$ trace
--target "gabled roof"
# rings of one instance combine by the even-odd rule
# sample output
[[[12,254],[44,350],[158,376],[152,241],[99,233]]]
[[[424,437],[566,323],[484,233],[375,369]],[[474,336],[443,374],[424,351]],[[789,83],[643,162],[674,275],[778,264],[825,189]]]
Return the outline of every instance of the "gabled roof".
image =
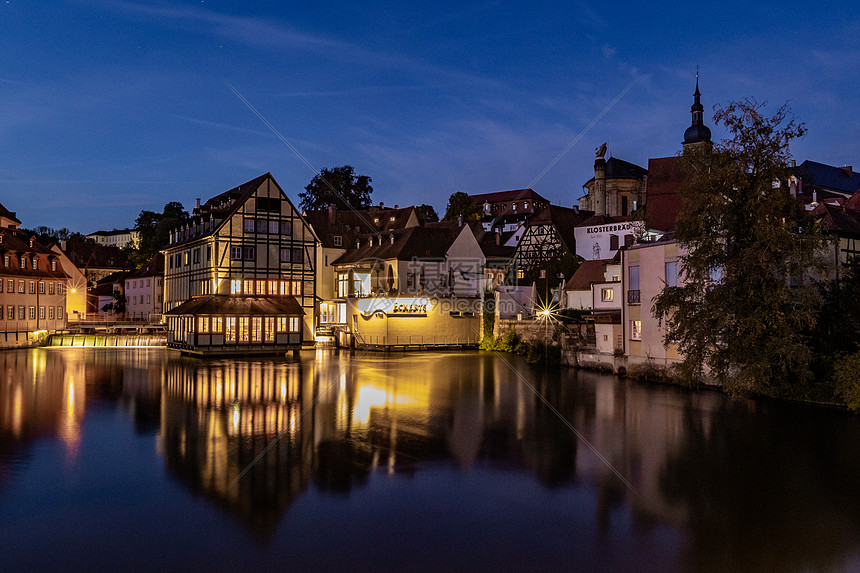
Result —
[[[554,205],[548,205],[542,209],[531,217],[527,223],[527,228],[546,224],[550,224],[554,227],[565,247],[571,255],[575,255],[576,251],[575,246],[575,228],[594,215],[594,211],[588,211],[570,208]]]
[[[811,186],[824,188],[850,195],[860,190],[860,173],[854,173],[851,167],[836,167],[812,161],[807,160],[793,169],[795,176],[801,178],[804,187]]]
[[[605,282],[605,272],[606,266],[612,261],[607,259],[605,260],[589,260],[582,262],[575,272],[567,282],[564,287],[564,291],[590,290],[593,283]]]
[[[361,246],[356,249],[352,244],[350,249],[333,262],[332,265],[341,265],[373,260],[411,260],[415,258],[440,260],[444,259],[446,252],[459,233],[459,229],[437,228],[420,227],[416,226],[399,231],[395,231],[377,236],[372,236],[372,245],[369,237],[361,239]],[[392,232],[394,236],[394,244],[389,240]]]
[[[8,210],[0,203],[0,217],[8,218],[20,225],[21,221],[16,217],[16,213]]]
[[[686,181],[686,175],[681,166],[681,157],[676,157],[653,158],[649,159],[645,212],[646,228],[669,232],[674,230],[683,202],[678,192]]]
[[[321,242],[323,247],[332,248],[346,248],[355,243],[356,238],[364,235],[378,233],[388,233],[393,230],[404,230],[415,210],[413,206],[403,208],[372,207],[358,210],[330,208],[325,210],[306,211],[304,215],[305,219],[311,226]],[[341,245],[334,245],[334,236],[342,236]]]
[[[276,296],[264,297],[225,295],[196,296],[163,314],[168,315],[282,315],[303,316],[305,312],[293,296]]]
[[[61,265],[57,265],[57,271],[52,271],[49,264],[41,264],[38,269],[32,269],[32,261],[25,269],[19,268],[21,255],[27,260],[40,259],[44,262],[57,258],[56,253],[36,240],[33,234],[15,229],[0,229],[0,255],[10,254],[10,267],[4,266],[4,260],[0,257],[0,273],[7,275],[53,278],[64,278],[68,276],[63,270]]]
[[[834,205],[821,203],[809,214],[814,217],[820,217],[822,225],[826,230],[836,233],[842,236],[850,236],[860,238],[860,211],[852,208],[848,208],[848,203],[841,205]]]
[[[477,194],[470,194],[469,197],[479,205],[486,203],[504,202],[526,200],[539,200],[547,203],[550,202],[530,188],[523,189]]]
[[[171,249],[179,245],[185,244],[215,234],[256,190],[261,186],[263,182],[270,178],[281,193],[284,193],[269,172],[209,199],[198,208],[194,209],[192,217],[180,226],[184,227],[186,223],[194,228],[195,232],[171,243],[164,249]],[[212,216],[219,222],[211,229],[206,223]],[[204,223],[197,226],[196,223]]]

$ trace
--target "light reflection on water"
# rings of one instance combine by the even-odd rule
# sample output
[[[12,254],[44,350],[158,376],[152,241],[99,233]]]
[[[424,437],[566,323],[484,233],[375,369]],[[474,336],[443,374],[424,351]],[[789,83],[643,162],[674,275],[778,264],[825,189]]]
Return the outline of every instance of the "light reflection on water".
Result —
[[[675,388],[641,386],[597,373],[532,368],[513,357],[482,353],[358,354],[318,351],[305,353],[301,360],[193,360],[159,349],[41,349],[0,353],[0,537],[19,550],[0,554],[0,566],[63,566],[70,550],[88,567],[127,565],[145,556],[152,565],[198,566],[217,553],[217,569],[288,562],[310,568],[512,568],[573,567],[648,570],[806,570],[850,568],[860,553],[860,503],[855,493],[860,462],[860,424],[855,417],[833,410],[762,401],[731,402],[716,392],[689,393]],[[518,378],[523,375],[634,486],[631,491]],[[89,516],[88,534],[56,535],[57,515],[66,515],[66,527]],[[109,559],[100,551],[110,543]]]

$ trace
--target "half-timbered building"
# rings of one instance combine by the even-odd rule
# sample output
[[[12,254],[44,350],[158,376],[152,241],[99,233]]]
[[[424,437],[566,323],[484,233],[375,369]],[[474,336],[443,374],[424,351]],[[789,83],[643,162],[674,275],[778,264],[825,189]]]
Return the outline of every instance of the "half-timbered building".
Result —
[[[576,255],[575,228],[594,214],[590,211],[582,211],[578,209],[549,205],[532,217],[528,222],[524,233],[517,247],[508,276],[513,280],[524,280],[529,281],[547,278],[546,273],[549,267],[565,258],[572,260]]]
[[[267,173],[195,206],[191,218],[171,233],[169,246],[164,250],[164,309],[168,327],[168,345],[188,353],[209,354],[272,354],[313,344],[316,293],[315,270],[317,240],[311,228],[271,175]]]

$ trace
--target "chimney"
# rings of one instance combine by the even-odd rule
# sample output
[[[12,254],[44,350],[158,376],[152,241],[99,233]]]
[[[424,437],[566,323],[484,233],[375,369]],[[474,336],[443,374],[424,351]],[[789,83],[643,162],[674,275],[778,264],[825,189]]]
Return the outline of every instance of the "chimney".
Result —
[[[791,160],[791,167],[794,168],[796,167],[796,160]]]
[[[329,204],[328,207],[328,218],[329,224],[334,224],[336,220],[337,209],[335,204]]]
[[[840,168],[845,172],[846,176],[851,177],[853,176],[853,171],[852,166],[848,165],[844,166]]]
[[[380,201],[379,206],[380,209],[383,209],[384,207],[384,202]]]
[[[394,207],[395,210],[399,209],[399,205],[397,204],[395,204]]]
[[[196,198],[196,204],[195,209],[198,210],[200,209],[201,204],[201,200],[198,196],[198,198]]]

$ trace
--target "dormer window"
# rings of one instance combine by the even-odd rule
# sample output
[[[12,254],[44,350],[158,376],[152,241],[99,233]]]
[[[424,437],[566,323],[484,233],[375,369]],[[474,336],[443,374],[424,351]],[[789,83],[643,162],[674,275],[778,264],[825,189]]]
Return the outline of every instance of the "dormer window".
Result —
[[[38,270],[38,266],[39,260],[38,258],[34,258],[32,262],[32,266],[33,270]]]
[[[342,236],[340,235],[334,235],[333,238],[333,244],[338,247],[342,246]]]
[[[374,217],[373,221],[375,225],[376,224],[379,224],[380,220],[379,217]]]
[[[57,269],[57,262],[54,258],[54,260],[51,260],[51,269],[52,271],[56,271]]]
[[[390,218],[390,222],[395,222],[396,218],[395,215],[391,215]]]
[[[19,265],[21,269],[26,269],[26,260],[24,256],[21,256],[19,260]]]

